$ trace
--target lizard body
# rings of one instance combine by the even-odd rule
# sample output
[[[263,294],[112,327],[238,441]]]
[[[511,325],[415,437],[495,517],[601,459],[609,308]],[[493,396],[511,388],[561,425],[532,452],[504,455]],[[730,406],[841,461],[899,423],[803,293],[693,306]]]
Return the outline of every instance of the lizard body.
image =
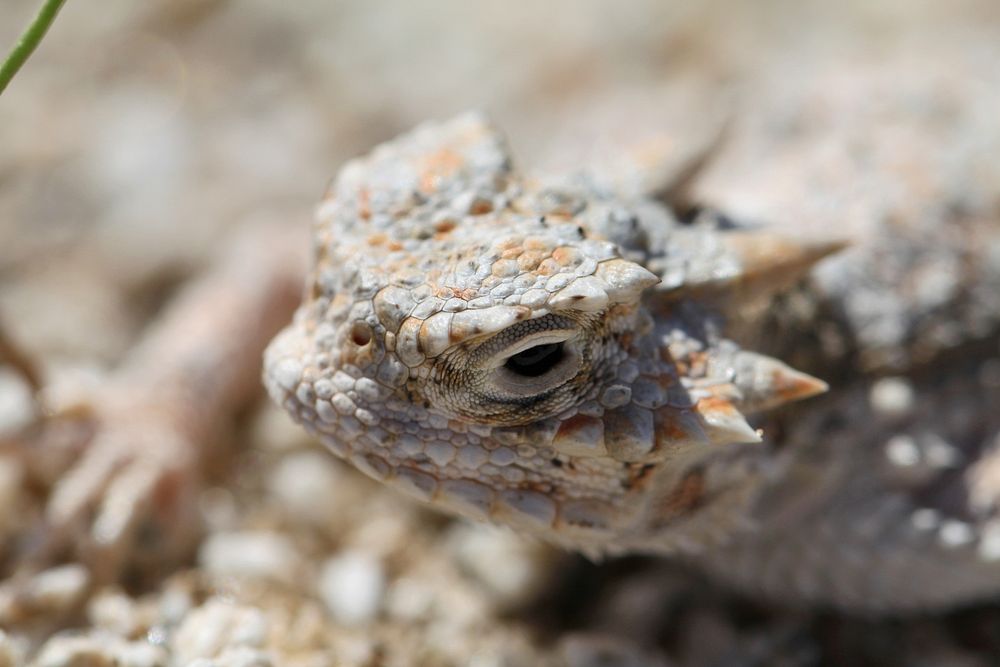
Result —
[[[737,583],[783,597],[878,609],[944,604],[988,595],[1000,582],[995,552],[980,548],[989,513],[970,516],[968,502],[943,532],[919,520],[922,484],[893,486],[879,444],[822,426],[802,442],[780,447],[749,424],[747,417],[825,391],[826,384],[769,356],[743,349],[725,333],[752,327],[769,296],[795,283],[814,263],[839,247],[838,243],[798,242],[705,219],[684,225],[661,203],[593,174],[560,180],[525,178],[515,171],[501,136],[487,121],[472,113],[442,124],[427,124],[345,166],[319,210],[306,302],[265,354],[265,380],[272,397],[329,447],[368,475],[453,513],[502,523],[589,554],[636,552],[681,555]],[[849,421],[856,412],[858,387],[848,389],[832,409]],[[921,588],[912,581],[942,573],[948,577]]]

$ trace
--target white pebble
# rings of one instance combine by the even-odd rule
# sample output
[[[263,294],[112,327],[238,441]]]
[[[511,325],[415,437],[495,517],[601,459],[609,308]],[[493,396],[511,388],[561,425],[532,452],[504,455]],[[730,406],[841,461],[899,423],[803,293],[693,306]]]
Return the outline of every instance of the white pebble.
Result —
[[[456,558],[462,569],[480,584],[495,606],[502,608],[516,606],[531,600],[548,575],[549,552],[543,546],[525,539],[508,529],[486,525],[462,523],[456,525],[451,536],[451,546]]]
[[[25,583],[19,585],[12,580],[5,583],[0,592],[0,621],[13,612],[18,615],[23,614],[58,615],[73,609],[82,599],[90,585],[90,577],[88,571],[80,564],[68,564],[41,572]]]
[[[907,379],[898,377],[887,377],[878,380],[872,385],[869,396],[870,405],[878,413],[891,417],[907,415],[912,409],[915,401],[915,394],[912,386]]]
[[[940,525],[941,519],[939,512],[931,508],[922,508],[913,512],[911,516],[911,522],[917,530],[928,531],[935,529]]]
[[[200,607],[188,614],[172,638],[171,645],[176,664],[186,665],[197,658],[217,658],[227,649],[239,647],[258,649],[264,647],[268,636],[268,623],[261,611],[252,607],[236,605],[219,598],[211,598]]]
[[[939,437],[932,434],[928,436],[924,446],[924,456],[929,466],[938,469],[956,467],[961,461],[961,456],[958,450],[950,444]]]
[[[91,624],[119,636],[126,637],[135,634],[139,621],[132,599],[119,591],[105,590],[92,597],[88,605],[87,612],[88,618]]]
[[[14,372],[0,367],[0,434],[13,432],[28,425],[34,414],[34,405],[30,389]]]
[[[900,434],[896,435],[889,439],[885,446],[885,454],[889,461],[894,465],[902,467],[909,467],[917,465],[921,459],[921,453],[919,448],[913,438],[909,436]]]
[[[946,520],[941,526],[939,533],[940,540],[945,546],[952,547],[957,547],[965,545],[971,542],[975,537],[974,532],[970,525],[964,522],[956,520]]]
[[[227,648],[213,659],[200,658],[190,663],[187,667],[272,667],[273,663],[267,653],[246,647]]]
[[[298,553],[288,539],[278,533],[264,532],[231,532],[213,534],[201,545],[198,558],[200,565],[213,574],[220,576],[240,576],[252,578],[264,578],[292,583],[298,579],[302,563]]]
[[[995,561],[1000,560],[1000,521],[993,520],[983,526],[978,550],[980,558],[986,561]]]
[[[322,568],[319,584],[320,595],[327,609],[336,620],[345,625],[362,625],[373,621],[381,609],[385,588],[385,579],[382,567],[375,556],[359,551],[348,551],[327,561]]]
[[[435,591],[421,579],[401,578],[392,583],[387,592],[385,605],[388,614],[397,619],[405,621],[413,621],[427,618],[433,608],[435,601]]]
[[[325,523],[336,509],[338,494],[342,481],[341,471],[328,453],[321,451],[307,451],[290,455],[281,460],[271,473],[268,482],[269,491],[288,516],[315,524]]]
[[[32,664],[36,667],[74,667],[81,665],[96,667],[164,667],[167,663],[167,653],[160,647],[153,646],[141,641],[130,642],[98,631],[83,635],[55,636],[42,647],[36,660]]]

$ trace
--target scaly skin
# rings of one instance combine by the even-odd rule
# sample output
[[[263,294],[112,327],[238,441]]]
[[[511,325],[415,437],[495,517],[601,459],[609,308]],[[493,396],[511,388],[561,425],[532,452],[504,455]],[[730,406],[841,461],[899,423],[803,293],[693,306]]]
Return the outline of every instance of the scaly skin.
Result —
[[[306,302],[265,353],[265,382],[273,398],[337,454],[378,480],[450,512],[505,524],[591,555],[632,552],[678,555],[737,585],[784,601],[834,604],[855,609],[896,610],[952,605],[995,594],[1000,587],[1000,532],[993,521],[997,467],[987,446],[960,453],[925,442],[927,432],[947,432],[960,441],[980,442],[964,420],[937,417],[939,378],[915,377],[915,400],[898,415],[878,415],[869,398],[872,379],[850,375],[850,358],[811,348],[811,327],[845,326],[833,315],[815,309],[833,293],[808,294],[812,321],[786,317],[770,301],[842,244],[788,239],[704,216],[684,225],[651,195],[678,192],[678,186],[635,186],[651,171],[640,164],[630,183],[596,170],[560,181],[527,179],[514,170],[498,132],[479,116],[467,115],[439,125],[423,126],[345,167],[319,210]],[[725,332],[810,359],[810,367],[840,363],[845,382],[831,397],[805,402],[790,422],[767,420],[779,439],[750,426],[745,417],[824,392],[826,384],[773,358],[742,349]],[[962,385],[957,413],[989,414],[993,394]],[[951,383],[968,384],[976,369],[949,364]],[[847,274],[864,291],[872,267]],[[842,279],[836,289],[853,295]]]
[[[763,234],[717,231],[709,224],[682,227],[665,209],[647,200],[624,201],[594,180],[556,186],[527,181],[514,172],[498,133],[477,115],[467,115],[441,125],[427,125],[346,166],[321,207],[315,233],[316,262],[308,281],[308,298],[291,325],[271,345],[266,355],[266,382],[273,398],[334,451],[368,474],[418,498],[463,515],[501,522],[590,553],[638,551],[698,553],[749,530],[746,512],[773,472],[760,436],[743,416],[824,391],[826,385],[776,360],[744,350],[723,335],[716,306],[749,301],[790,282],[837,245],[799,245]]]

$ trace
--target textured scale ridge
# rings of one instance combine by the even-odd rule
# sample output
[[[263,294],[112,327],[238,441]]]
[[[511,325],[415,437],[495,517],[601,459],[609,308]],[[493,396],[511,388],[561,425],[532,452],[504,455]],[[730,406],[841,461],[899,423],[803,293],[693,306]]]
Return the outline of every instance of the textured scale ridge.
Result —
[[[318,210],[306,298],[291,323],[265,352],[265,382],[272,397],[331,450],[376,480],[449,512],[502,524],[593,556],[634,552],[674,555],[749,591],[781,599],[877,610],[919,608],[967,602],[1000,592],[1000,523],[996,509],[996,444],[963,414],[995,415],[996,392],[969,386],[974,373],[954,362],[940,379],[913,374],[908,407],[885,411],[873,392],[881,381],[851,367],[850,348],[825,346],[817,332],[856,330],[850,309],[856,294],[872,291],[880,257],[897,247],[855,248],[841,256],[854,270],[804,279],[815,264],[844,246],[837,240],[798,239],[763,228],[747,228],[708,211],[681,222],[666,201],[680,186],[652,183],[642,169],[611,178],[599,168],[561,177],[525,177],[514,165],[500,133],[480,115],[472,114],[420,127],[345,165]],[[764,352],[795,360],[840,381],[827,397],[773,414],[774,409],[828,391],[826,383]],[[965,404],[949,406],[938,384],[953,383]],[[701,155],[678,174],[686,183],[707,160]],[[813,305],[800,314],[787,308],[796,295]],[[918,273],[920,254],[909,254],[901,268]],[[970,257],[991,246],[969,238]]]
[[[740,285],[744,264],[760,263],[759,251],[746,261],[718,231],[681,226],[666,209],[644,199],[628,201],[583,179],[568,186],[530,181],[516,173],[500,134],[480,115],[469,114],[442,124],[427,124],[346,165],[319,208],[308,297],[292,324],[271,345],[266,356],[266,382],[272,396],[331,449],[369,475],[418,498],[463,515],[505,523],[593,553],[628,550],[689,551],[726,539],[739,529],[741,510],[762,476],[744,474],[748,448],[760,447],[761,435],[746,421],[748,413],[824,391],[823,383],[767,357],[743,351],[720,333],[717,317],[683,294]]]

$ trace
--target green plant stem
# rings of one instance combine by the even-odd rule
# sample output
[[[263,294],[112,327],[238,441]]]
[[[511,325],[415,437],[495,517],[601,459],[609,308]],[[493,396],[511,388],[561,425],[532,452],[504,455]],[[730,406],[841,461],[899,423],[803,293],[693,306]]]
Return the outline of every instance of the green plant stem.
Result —
[[[41,41],[65,2],[65,0],[46,0],[34,19],[24,32],[9,55],[0,67],[0,95],[4,91],[10,81],[33,52]]]

